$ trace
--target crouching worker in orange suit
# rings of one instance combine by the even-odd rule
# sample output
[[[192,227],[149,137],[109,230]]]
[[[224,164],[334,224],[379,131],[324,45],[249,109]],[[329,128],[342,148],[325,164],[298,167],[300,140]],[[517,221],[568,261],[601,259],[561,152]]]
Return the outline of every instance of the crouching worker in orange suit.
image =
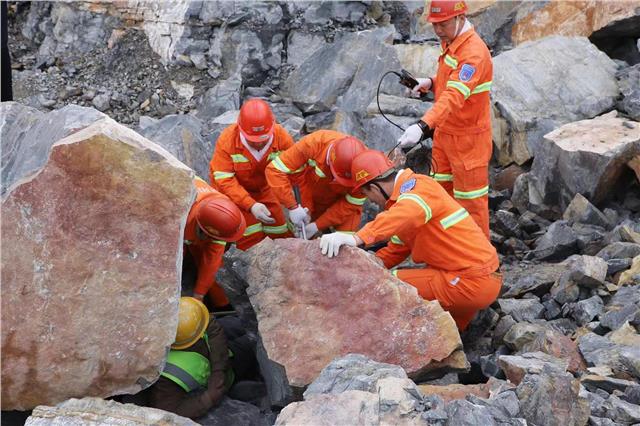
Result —
[[[319,130],[304,137],[297,143],[277,157],[267,166],[266,173],[267,182],[283,206],[289,210],[290,221],[299,229],[305,227],[307,239],[315,234],[332,228],[339,231],[352,232],[356,230],[360,223],[363,206],[366,199],[361,193],[352,191],[351,184],[351,162],[355,156],[366,149],[365,145],[355,137],[329,130]],[[302,206],[298,204],[293,194],[291,177],[304,170],[303,180],[300,185]]]
[[[386,156],[379,151],[369,150],[355,157],[352,164],[352,175],[355,181],[354,190],[361,189],[365,196],[385,210],[354,235],[338,233],[324,235],[321,240],[321,252],[330,257],[336,256],[341,245],[357,246],[382,241],[389,241],[388,245],[376,253],[388,269],[402,263],[410,254],[414,262],[427,264],[427,269],[401,269],[394,272],[397,277],[415,287],[424,299],[437,300],[452,316],[460,330],[464,330],[478,311],[487,307],[498,297],[502,282],[500,275],[495,273],[499,265],[496,251],[467,211],[448,195],[445,189],[430,177],[418,174],[409,169],[397,170]]]
[[[269,162],[294,144],[293,139],[285,129],[275,121],[275,117],[268,103],[260,99],[250,99],[243,103],[236,123],[226,128],[219,136],[210,164],[210,181],[215,188],[227,196],[241,208],[248,226],[243,237],[235,245],[240,249],[245,250],[260,242],[264,237],[277,238],[287,238],[293,236],[287,225],[286,218],[278,200],[267,184],[264,171]]]
[[[244,234],[246,227],[245,219],[238,207],[229,199],[215,190],[203,180],[197,177],[193,180],[197,191],[196,199],[188,215],[184,233],[185,255],[185,270],[188,269],[187,253],[191,256],[197,270],[197,277],[192,297],[202,301],[204,296],[208,294],[208,298],[214,308],[221,308],[229,306],[229,301],[221,287],[215,281],[216,274],[221,265],[227,243],[236,241]]]
[[[158,381],[145,391],[148,396],[147,405],[175,413],[185,417],[194,418],[201,417],[218,404],[236,381],[254,378],[257,374],[257,364],[251,343],[246,335],[237,337],[227,332],[226,317],[216,320],[212,318],[203,303],[191,297],[181,297],[179,308],[179,319],[175,342],[171,346],[164,369]]]

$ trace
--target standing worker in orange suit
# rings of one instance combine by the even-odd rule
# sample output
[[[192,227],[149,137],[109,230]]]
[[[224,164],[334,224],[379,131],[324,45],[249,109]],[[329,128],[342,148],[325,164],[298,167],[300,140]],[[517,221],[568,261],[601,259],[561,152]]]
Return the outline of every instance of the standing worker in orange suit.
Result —
[[[236,123],[223,130],[217,141],[210,165],[210,181],[214,187],[227,196],[243,211],[248,227],[243,237],[235,245],[240,249],[245,250],[258,243],[267,236],[271,238],[283,238],[293,236],[287,226],[285,215],[275,195],[268,185],[265,176],[265,166],[283,151],[294,145],[293,140],[286,130],[276,122],[271,108],[265,101],[258,99],[249,99],[242,106]]]
[[[416,287],[420,296],[428,300],[437,300],[445,310],[449,311],[460,330],[464,330],[478,310],[488,307],[498,296],[501,286],[501,277],[494,272],[500,267],[496,251],[470,216],[433,178],[415,173],[409,169],[397,170],[384,154],[378,151],[370,150],[359,155],[353,160],[352,171],[355,181],[354,189],[361,189],[365,196],[385,210],[353,236],[337,233],[324,235],[321,240],[322,253],[331,257],[337,255],[341,245],[355,246],[389,240],[388,245],[376,253],[388,269],[400,264],[410,255],[415,263],[425,263],[429,267],[422,269],[401,269],[393,272],[398,278]]]
[[[271,162],[265,171],[268,183],[284,207],[288,209],[291,222],[300,229],[304,226],[306,235],[309,239],[318,232],[332,228],[337,231],[352,232],[356,230],[360,223],[363,205],[366,199],[361,193],[352,191],[351,162],[356,155],[366,150],[364,144],[357,138],[331,130],[319,130],[304,137],[296,144]],[[302,206],[298,204],[293,194],[290,177],[304,170],[304,179],[301,183]]]
[[[189,212],[184,233],[184,242],[187,252],[192,256],[197,268],[197,277],[194,290],[193,297],[201,301],[207,294],[214,307],[221,308],[230,304],[224,292],[215,281],[217,271],[221,265],[223,256],[227,242],[237,241],[243,234],[246,228],[245,220],[240,210],[233,202],[210,186],[203,180],[196,177],[194,183],[197,192],[196,199]]]
[[[441,41],[441,51],[436,78],[419,78],[417,86],[412,89],[413,96],[431,89],[435,95],[435,102],[417,123],[408,128],[399,140],[401,147],[412,147],[424,136],[433,136],[432,159],[435,179],[467,210],[488,238],[489,234],[488,192],[489,185],[488,166],[492,152],[492,133],[490,111],[490,96],[493,68],[490,51],[465,17],[467,9],[465,2],[460,0],[433,0],[430,5],[428,19]]]

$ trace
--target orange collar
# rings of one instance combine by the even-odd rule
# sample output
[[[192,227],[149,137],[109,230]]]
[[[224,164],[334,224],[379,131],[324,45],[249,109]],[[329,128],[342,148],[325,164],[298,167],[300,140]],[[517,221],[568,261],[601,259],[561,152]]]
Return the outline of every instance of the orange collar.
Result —
[[[442,47],[443,52],[442,55],[444,55],[447,50],[451,51],[453,53],[458,50],[459,47],[474,34],[475,34],[475,30],[472,28],[455,38],[453,42],[450,46],[445,46],[443,42]]]

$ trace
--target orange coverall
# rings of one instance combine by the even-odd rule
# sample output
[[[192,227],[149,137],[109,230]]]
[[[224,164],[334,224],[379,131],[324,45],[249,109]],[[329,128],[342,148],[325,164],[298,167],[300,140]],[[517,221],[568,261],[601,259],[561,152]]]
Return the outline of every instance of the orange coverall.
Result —
[[[210,164],[210,181],[214,187],[227,196],[242,210],[247,224],[247,228],[243,236],[235,245],[240,249],[245,250],[258,243],[267,236],[273,239],[293,236],[287,225],[285,216],[276,196],[267,183],[265,176],[265,168],[270,161],[275,158],[283,151],[293,146],[293,140],[286,130],[276,123],[272,145],[259,162],[241,142],[237,124],[233,124],[225,129],[219,136]],[[275,220],[274,224],[263,224],[249,211],[256,202],[263,203],[268,209]]]
[[[300,171],[304,172],[304,178],[300,183],[300,188],[303,207],[308,208],[311,217],[320,231],[333,227],[337,231],[355,231],[359,226],[364,203],[366,199],[361,192],[353,193],[350,188],[341,185],[334,181],[327,159],[329,150],[334,141],[347,137],[345,134],[329,130],[319,130],[304,137],[297,143],[272,161],[266,169],[267,181],[282,205],[289,209],[295,208],[297,203],[293,194],[290,177]]]
[[[470,214],[489,239],[488,191],[489,187],[488,166],[492,153],[492,135],[490,111],[490,95],[493,67],[490,53],[486,45],[472,28],[455,38],[451,45],[442,44],[442,52],[439,58],[437,75],[433,80],[433,91],[435,95],[435,104],[424,115],[422,119],[431,129],[435,129],[432,157],[434,177]]]
[[[215,307],[221,307],[230,304],[223,290],[215,281],[216,273],[222,264],[222,260],[226,245],[225,241],[210,239],[200,232],[200,238],[197,234],[198,227],[195,215],[198,206],[202,201],[211,197],[215,198],[220,197],[227,198],[211,187],[205,181],[196,176],[194,183],[197,193],[196,199],[190,210],[188,215],[184,233],[184,244],[196,263],[198,273],[194,292],[199,295],[209,294],[208,295]]]
[[[468,212],[449,196],[443,188],[432,178],[414,173],[409,169],[404,169],[396,180],[392,193],[384,211],[355,234],[367,245],[379,241],[390,240],[387,246],[376,253],[388,269],[397,265],[411,255],[414,262],[428,264],[427,269],[401,269],[393,273],[400,279],[416,287],[420,296],[428,300],[438,300],[443,308],[450,312],[460,330],[464,330],[478,310],[488,307],[498,296],[501,286],[501,277],[493,272],[498,269],[499,263],[496,251],[470,216]]]

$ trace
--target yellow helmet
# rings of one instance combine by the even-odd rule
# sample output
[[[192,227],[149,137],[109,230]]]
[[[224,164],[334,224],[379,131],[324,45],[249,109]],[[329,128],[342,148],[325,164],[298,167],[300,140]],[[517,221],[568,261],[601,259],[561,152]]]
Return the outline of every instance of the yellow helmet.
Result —
[[[206,330],[209,323],[209,312],[205,305],[200,301],[192,297],[181,297],[179,304],[179,319],[175,342],[171,346],[172,349],[185,349],[196,343]]]

